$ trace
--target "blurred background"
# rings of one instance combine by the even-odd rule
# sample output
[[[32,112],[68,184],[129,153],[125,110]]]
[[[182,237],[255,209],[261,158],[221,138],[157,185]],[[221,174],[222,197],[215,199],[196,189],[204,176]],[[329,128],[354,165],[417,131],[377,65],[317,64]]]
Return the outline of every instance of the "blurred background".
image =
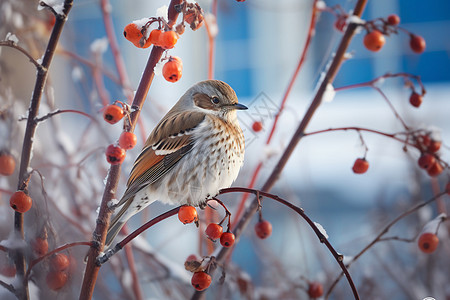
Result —
[[[248,0],[242,3],[234,1],[217,1],[217,30],[214,59],[214,78],[227,82],[235,89],[240,101],[250,108],[239,115],[247,144],[245,164],[234,186],[247,186],[257,164],[263,160],[263,167],[254,188],[262,187],[310,104],[320,80],[343,34],[334,27],[337,18],[326,11],[319,15],[315,34],[304,65],[289,97],[270,146],[265,143],[281,101],[296,67],[303,49],[310,20],[312,1],[279,0]],[[402,143],[379,135],[361,132],[368,149],[366,157],[370,164],[368,172],[362,175],[354,174],[351,169],[356,158],[365,156],[365,150],[357,131],[338,131],[309,136],[302,139],[272,192],[304,208],[309,217],[324,227],[337,251],[349,259],[371,241],[388,222],[417,203],[429,199],[449,181],[446,173],[432,180],[416,163],[420,153],[414,149],[405,152]],[[409,104],[410,89],[405,88],[403,79],[388,79],[378,84],[410,128],[431,130],[438,133],[443,141],[441,159],[448,161],[450,94],[450,39],[444,37],[450,29],[450,2],[442,0],[431,1],[380,0],[369,1],[362,18],[368,20],[395,14],[401,17],[400,27],[426,38],[426,51],[420,55],[411,52],[408,35],[402,32],[387,37],[386,45],[377,53],[368,51],[363,44],[364,31],[356,35],[348,50],[352,58],[345,61],[333,84],[335,88],[366,82],[388,73],[405,72],[421,76],[427,91],[423,104],[417,109]],[[308,299],[303,288],[308,280],[319,280],[327,287],[339,273],[337,263],[302,220],[286,208],[266,200],[263,205],[263,216],[273,224],[273,235],[263,242],[255,237],[251,225],[233,252],[233,266],[225,268],[232,274],[251,277],[255,299]],[[439,299],[449,299],[448,279],[450,268],[448,259],[442,260],[437,273],[439,258],[447,258],[449,250],[447,226],[440,227],[439,236],[444,241],[432,257],[419,252],[414,239],[425,224],[439,213],[434,203],[394,226],[391,235],[414,240],[409,243],[395,241],[377,244],[362,257],[350,270],[364,299],[421,299],[429,295]],[[84,0],[74,2],[51,72],[51,90],[47,91],[41,114],[57,108],[82,110],[102,121],[99,91],[94,82],[92,67],[76,57],[84,58],[100,68],[107,99],[125,101],[124,89],[106,74],[111,73],[117,76],[111,50],[107,43],[99,2]],[[191,85],[208,77],[208,37],[204,26],[197,31],[186,30],[170,54],[183,59],[183,76],[178,83],[166,82],[160,73],[155,77],[141,116],[144,127],[138,127],[138,136],[146,136],[165,113]],[[403,132],[404,128],[380,94],[370,87],[338,91],[332,101],[324,102],[313,117],[308,132],[330,128],[356,126],[390,133]],[[149,230],[145,236],[155,252],[170,270],[169,276],[188,283],[189,277],[182,267],[188,254],[198,253],[198,230],[193,226],[182,226],[173,218]],[[134,20],[152,16],[169,1],[111,0],[111,12],[118,41],[130,80],[132,90],[136,89],[151,49],[139,49],[122,37],[123,27]],[[105,147],[116,140],[122,130],[120,125],[102,124],[98,134],[86,134],[89,121],[81,116],[66,114],[57,119],[58,138],[67,152],[79,158],[97,148]],[[20,43],[38,35],[45,45],[50,15],[46,10],[36,11],[37,1],[22,3],[3,0],[0,33],[2,40],[8,32],[16,33]],[[33,66],[11,49],[2,48],[0,59],[2,85],[7,87],[0,100],[18,103],[15,112],[19,115],[25,114],[35,77]],[[90,178],[93,192],[82,192],[94,207],[99,204],[107,165],[100,150],[87,161],[94,161],[102,177]],[[142,277],[145,299],[162,299],[166,292],[152,276]],[[118,195],[124,190],[126,177],[143,143],[139,138],[138,146],[127,153]],[[168,206],[154,204],[144,215],[133,218],[129,226],[136,229],[146,218],[168,210]],[[50,125],[42,124],[39,128],[35,151],[46,151],[46,136],[55,132]],[[216,299],[219,294],[234,299],[249,297],[227,288],[224,293],[216,281],[207,298]],[[117,299],[129,294],[104,267],[105,284],[117,293]],[[343,278],[331,299],[351,299],[350,290]],[[339,5],[348,13],[357,1],[324,1],[328,7]],[[235,209],[241,198],[239,193],[222,197],[231,210]],[[210,20],[212,1],[198,1]],[[254,132],[251,125],[257,120],[263,123],[263,131]],[[298,286],[298,291],[279,295],[290,286]],[[186,295],[174,291],[172,299],[185,299]],[[0,183],[5,188],[13,183],[1,178]],[[37,58],[43,54],[38,49],[31,49]],[[14,148],[21,150],[19,137]],[[32,165],[39,166],[35,158]],[[6,90],[11,94],[8,101]]]

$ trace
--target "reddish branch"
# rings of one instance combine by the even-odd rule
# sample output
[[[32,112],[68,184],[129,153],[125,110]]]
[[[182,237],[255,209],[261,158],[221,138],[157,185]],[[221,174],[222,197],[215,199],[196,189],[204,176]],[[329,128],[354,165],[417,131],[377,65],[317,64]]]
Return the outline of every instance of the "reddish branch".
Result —
[[[116,67],[120,82],[120,85],[124,88],[128,103],[133,103],[133,92],[122,55],[121,54],[114,29],[112,17],[110,12],[111,6],[109,0],[101,0],[101,6],[103,19],[106,33],[108,41],[110,45]],[[145,143],[146,137],[143,123],[141,119],[138,119],[138,123],[141,129],[141,138]]]
[[[250,193],[254,194],[258,197],[266,197],[274,200],[290,208],[299,214],[308,224],[313,230],[318,238],[319,238],[320,242],[325,244],[334,257],[338,263],[342,270],[342,274],[345,274],[351,288],[356,299],[358,295],[356,288],[350,275],[346,267],[343,262],[343,256],[336,251],[328,240],[312,220],[305,214],[304,210],[277,196],[261,191],[245,188],[234,187],[236,188],[229,188],[220,190],[220,194],[235,192],[239,192]],[[260,202],[263,199],[259,199]]]
[[[80,299],[91,299],[93,294],[100,267],[95,261],[103,249],[109,224],[109,220],[112,212],[107,204],[115,197],[120,174],[121,165],[113,165],[110,169],[101,203],[96,227],[93,234],[93,243],[88,254],[88,260],[84,276],[83,283],[80,295]],[[132,105],[133,111],[130,115],[130,131],[133,132],[138,118],[152,82],[155,75],[154,68],[161,58],[164,51],[161,47],[153,47],[134,98]],[[181,4],[182,0],[171,0],[168,11],[168,25],[172,27],[175,23],[179,13],[176,11],[175,6]]]
[[[355,23],[350,23],[347,28],[342,38],[329,68],[324,77],[314,98],[287,147],[274,168],[272,172],[261,189],[263,191],[270,191],[280,177],[280,175],[299,142],[305,134],[305,131],[317,109],[320,105],[324,94],[326,90],[327,85],[332,83],[344,59],[345,54],[350,43],[355,33],[357,26]],[[254,199],[246,210],[236,226],[234,232],[238,240],[243,231],[257,211],[259,206],[258,200]],[[368,0],[358,0],[353,11],[353,16],[361,17],[363,11]],[[217,259],[220,265],[228,255],[230,248],[222,248],[217,255]],[[197,300],[203,292],[196,292],[192,298]],[[359,295],[354,293],[355,299],[359,299]],[[213,267],[210,272],[213,273],[215,268]]]
[[[417,145],[412,143],[408,142],[407,138],[403,139],[398,137],[399,133],[392,134],[372,129],[359,127],[342,127],[338,128],[332,128],[305,133],[304,136],[308,136],[323,133],[337,131],[345,131],[352,130],[360,132],[358,131],[364,131],[388,137],[403,143],[403,144],[414,147],[417,147]],[[406,137],[408,135],[404,133],[403,133]]]
[[[128,76],[126,70],[125,64],[119,49],[118,43],[116,37],[116,35],[114,31],[114,27],[110,11],[111,11],[111,5],[109,0],[101,0],[100,5],[101,5],[103,20],[108,41],[111,48],[117,71],[121,85],[123,86],[126,92],[126,96],[130,104],[133,99],[133,94]]]
[[[213,27],[217,26],[217,0],[213,0],[212,4],[212,8],[211,12],[213,17],[213,21],[210,25],[209,20],[205,20],[205,27],[207,32],[208,38],[208,79],[214,79],[214,61],[215,45],[216,29],[210,28],[210,26],[214,26]]]
[[[311,42],[313,36],[314,36],[317,17],[317,11],[316,6],[317,0],[314,0],[310,23],[307,36],[303,50],[296,68],[293,74],[282,99],[277,113],[275,116],[269,135],[266,141],[266,145],[270,144],[274,133],[278,123],[279,118],[281,115],[285,107],[285,105],[300,71],[306,58]],[[259,173],[264,162],[260,161],[255,169],[248,187],[253,188]],[[233,220],[238,220],[245,206],[248,195],[247,193],[243,193],[241,201],[236,214],[236,218]]]
[[[96,261],[99,266],[109,260],[109,258],[122,249],[126,245],[149,228],[163,220],[178,213],[180,207],[175,208],[170,210],[154,218],[143,225],[130,234],[126,236],[123,240],[116,244],[115,247],[107,251],[103,256],[99,256]]]

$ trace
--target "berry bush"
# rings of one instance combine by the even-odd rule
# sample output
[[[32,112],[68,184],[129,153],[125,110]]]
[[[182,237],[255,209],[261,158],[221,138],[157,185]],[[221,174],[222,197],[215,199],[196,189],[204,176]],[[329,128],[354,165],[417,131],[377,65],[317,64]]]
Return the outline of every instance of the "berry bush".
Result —
[[[311,1],[294,4],[274,1],[206,1],[162,0],[155,13],[139,8],[140,1],[128,1],[122,12],[120,1],[104,0],[86,3],[70,0],[40,1],[36,10],[36,2],[3,0],[0,31],[0,175],[0,299],[203,299],[206,293],[208,299],[399,299],[450,298],[448,257],[450,227],[447,215],[450,188],[445,104],[435,98],[437,88],[418,74],[378,67],[376,77],[367,80],[355,73],[348,85],[341,78],[344,69],[367,58],[375,61],[397,44],[417,66],[434,52],[433,43],[418,27],[404,22],[401,14],[391,11],[371,19],[365,11],[369,0],[341,1]],[[237,182],[199,207],[153,204],[128,223],[108,250],[104,246],[109,221],[124,190],[128,174],[151,129],[186,87],[197,81],[228,78],[242,102],[249,104],[249,113],[239,120],[246,139],[246,160]],[[244,64],[261,71],[252,73],[264,90],[254,101],[240,95],[240,90],[252,90],[239,68]],[[264,32],[258,39],[248,38],[244,47],[225,48],[235,42],[230,35]],[[357,199],[358,215],[345,212],[344,197]],[[266,18],[265,14],[275,11],[284,18]],[[290,14],[299,14],[295,25],[288,23]],[[363,125],[365,120],[376,118],[373,127]],[[91,20],[90,10],[98,12],[98,19]],[[264,47],[278,50],[269,57]],[[339,195],[336,185],[345,190],[345,197]],[[359,99],[349,104],[347,94]],[[400,192],[396,181],[406,182]],[[245,19],[249,28],[237,27]],[[351,146],[343,136],[354,138]]]

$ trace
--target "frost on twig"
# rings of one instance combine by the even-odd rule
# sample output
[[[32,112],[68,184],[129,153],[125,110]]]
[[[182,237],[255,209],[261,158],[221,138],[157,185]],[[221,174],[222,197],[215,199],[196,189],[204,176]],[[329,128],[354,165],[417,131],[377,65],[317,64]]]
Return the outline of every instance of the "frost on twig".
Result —
[[[334,99],[336,92],[332,84],[330,83],[328,83],[326,87],[326,89],[323,95],[323,98],[322,98],[324,102],[332,102],[333,98]]]
[[[90,47],[90,51],[93,53],[101,55],[102,54],[106,52],[108,48],[108,43],[109,45],[108,39],[105,37],[97,39],[96,39],[91,43]]]
[[[320,223],[314,222],[314,224],[323,236],[327,239],[329,238],[329,237],[326,231],[322,225]]]
[[[167,21],[168,19],[168,6],[166,5],[164,5],[160,7],[156,10],[156,17],[160,17]]]
[[[64,10],[64,1],[58,0],[47,0],[45,1],[40,1],[39,3],[38,10],[41,10],[45,8],[49,9],[55,16],[60,15],[60,16],[64,16],[65,15]]]
[[[13,43],[14,44],[18,44],[19,41],[16,35],[9,32],[8,32],[5,38],[6,41],[9,41]]]

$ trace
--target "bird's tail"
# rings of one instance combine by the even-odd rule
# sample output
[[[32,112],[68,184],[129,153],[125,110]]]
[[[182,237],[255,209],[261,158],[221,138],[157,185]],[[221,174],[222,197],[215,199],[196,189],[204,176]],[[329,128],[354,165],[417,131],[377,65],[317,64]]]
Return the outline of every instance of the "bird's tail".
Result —
[[[120,231],[121,229],[132,215],[126,213],[131,201],[128,201],[123,205],[118,213],[114,215],[109,226],[107,233],[105,244],[105,250],[109,249],[113,241]]]

